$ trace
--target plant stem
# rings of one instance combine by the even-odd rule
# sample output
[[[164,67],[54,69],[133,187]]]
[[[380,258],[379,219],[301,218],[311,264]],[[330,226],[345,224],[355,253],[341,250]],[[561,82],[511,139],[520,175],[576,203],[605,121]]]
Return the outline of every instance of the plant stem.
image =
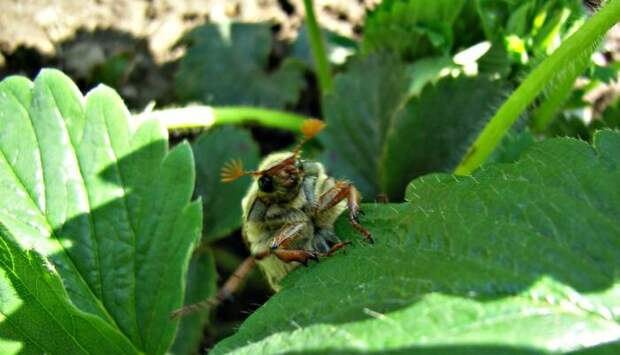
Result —
[[[557,83],[553,84],[553,88],[549,91],[549,95],[545,99],[531,114],[531,128],[536,133],[543,133],[549,125],[555,118],[565,102],[568,100],[572,92],[575,80],[572,76],[564,76],[559,79]],[[580,67],[579,73],[583,73],[590,62],[583,60],[579,60],[574,64]]]
[[[485,127],[455,170],[455,174],[462,175],[469,174],[480,166],[496,147],[512,125],[547,85],[554,80],[573,81],[581,73],[579,69],[583,67],[579,63],[575,64],[576,60],[587,60],[596,48],[596,44],[609,29],[620,20],[620,0],[609,0],[603,8],[583,25],[580,29],[569,38],[550,56],[546,59],[534,70],[508,99]],[[569,79],[561,78],[569,75]]]
[[[237,106],[239,107],[214,107],[215,115],[215,125],[228,124],[257,123],[262,126],[282,129],[299,132],[304,120],[308,118],[297,114],[278,110],[252,107]]]
[[[310,44],[315,68],[318,78],[322,96],[328,91],[329,91],[332,85],[332,81],[329,62],[326,53],[323,37],[317,22],[314,11],[312,0],[304,0],[304,4],[306,15],[306,23],[310,40]]]
[[[281,129],[299,132],[304,121],[307,117],[292,113],[277,110],[245,106],[216,107],[204,106],[190,106],[183,108],[175,108],[152,111],[139,114],[135,116],[138,121],[149,119],[153,119],[160,120],[167,129],[184,129],[199,128],[208,129],[213,126],[228,124],[236,124],[255,123],[261,126]]]

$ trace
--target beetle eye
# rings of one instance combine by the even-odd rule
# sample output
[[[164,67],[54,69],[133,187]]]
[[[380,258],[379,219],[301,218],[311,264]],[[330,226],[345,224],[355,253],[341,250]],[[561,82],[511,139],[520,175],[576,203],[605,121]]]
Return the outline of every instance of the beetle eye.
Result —
[[[258,181],[258,185],[260,190],[266,193],[270,193],[274,191],[274,186],[272,178],[269,176],[265,175],[260,177]]]

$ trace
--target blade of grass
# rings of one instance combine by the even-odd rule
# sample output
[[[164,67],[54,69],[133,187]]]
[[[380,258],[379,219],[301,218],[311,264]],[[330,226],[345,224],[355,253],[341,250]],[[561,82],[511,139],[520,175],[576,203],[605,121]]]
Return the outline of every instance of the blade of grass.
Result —
[[[325,46],[322,35],[315,16],[312,0],[304,0],[304,4],[306,15],[306,23],[310,40],[310,44],[315,67],[318,78],[322,96],[332,87],[332,80],[329,63],[326,53]]]
[[[580,61],[588,60],[602,37],[610,28],[620,20],[620,0],[609,0],[602,9],[584,24],[582,28],[565,41],[555,52],[541,63],[525,80],[500,108],[496,114],[485,127],[455,170],[455,174],[464,175],[469,174],[481,165],[492,152],[512,125],[542,91],[546,87],[554,81],[558,80],[562,82],[574,80],[580,73]]]

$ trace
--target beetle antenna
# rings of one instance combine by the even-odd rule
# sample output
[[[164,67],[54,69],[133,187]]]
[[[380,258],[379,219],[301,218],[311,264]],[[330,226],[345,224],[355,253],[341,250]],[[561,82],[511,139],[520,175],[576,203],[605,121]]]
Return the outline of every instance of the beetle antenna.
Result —
[[[243,165],[242,161],[239,159],[233,159],[224,164],[223,168],[222,166],[220,177],[222,182],[227,183],[233,182],[241,177],[249,175],[259,175],[261,172],[253,171],[245,171]]]
[[[324,122],[318,119],[306,119],[303,123],[300,129],[303,135],[302,140],[298,144],[293,151],[294,155],[298,155],[301,151],[303,145],[320,133],[326,126]]]
[[[313,138],[325,128],[326,124],[322,121],[318,119],[306,119],[301,126],[300,130],[303,135],[303,138],[293,150],[293,155],[276,166],[263,171],[245,171],[241,159],[234,159],[225,163],[221,171],[221,181],[225,183],[233,182],[241,177],[249,175],[256,176],[262,175],[268,171],[281,168],[281,165],[285,165],[291,161],[301,153],[301,149],[303,145]]]

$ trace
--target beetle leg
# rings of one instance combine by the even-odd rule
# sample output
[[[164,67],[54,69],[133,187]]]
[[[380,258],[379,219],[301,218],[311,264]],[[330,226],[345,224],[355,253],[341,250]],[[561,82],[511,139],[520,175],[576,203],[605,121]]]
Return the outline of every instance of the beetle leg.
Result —
[[[173,319],[187,315],[209,308],[215,307],[225,300],[231,297],[239,288],[242,283],[248,276],[255,265],[255,256],[251,256],[246,258],[227,280],[215,296],[210,298],[193,304],[187,305],[172,312],[170,316]]]
[[[319,261],[318,257],[319,253],[312,251],[297,249],[289,249],[291,243],[299,237],[303,229],[307,227],[308,221],[299,221],[286,224],[278,231],[273,239],[271,246],[270,253],[274,255],[279,259],[287,263],[295,261],[307,266],[309,260]]]
[[[308,260],[312,260],[319,261],[318,257],[319,253],[311,251],[303,250],[295,250],[283,249],[277,248],[279,249],[272,250],[272,253],[279,259],[285,262],[290,262],[295,261],[300,263],[307,267],[308,264]]]
[[[363,212],[360,211],[359,204],[361,197],[359,191],[351,183],[344,181],[337,181],[334,187],[326,191],[319,197],[317,205],[317,213],[330,209],[346,198],[349,215],[349,220],[352,226],[370,243],[374,243],[371,233],[362,226],[359,222],[359,214]]]
[[[334,254],[337,251],[344,248],[347,245],[351,244],[351,241],[345,241],[343,242],[339,242],[333,245],[327,253],[325,253],[325,256],[330,256]]]
[[[281,247],[285,248],[300,235],[300,233],[305,226],[306,228],[306,221],[299,221],[286,224],[278,231],[273,239],[271,246],[271,249],[276,249]]]

